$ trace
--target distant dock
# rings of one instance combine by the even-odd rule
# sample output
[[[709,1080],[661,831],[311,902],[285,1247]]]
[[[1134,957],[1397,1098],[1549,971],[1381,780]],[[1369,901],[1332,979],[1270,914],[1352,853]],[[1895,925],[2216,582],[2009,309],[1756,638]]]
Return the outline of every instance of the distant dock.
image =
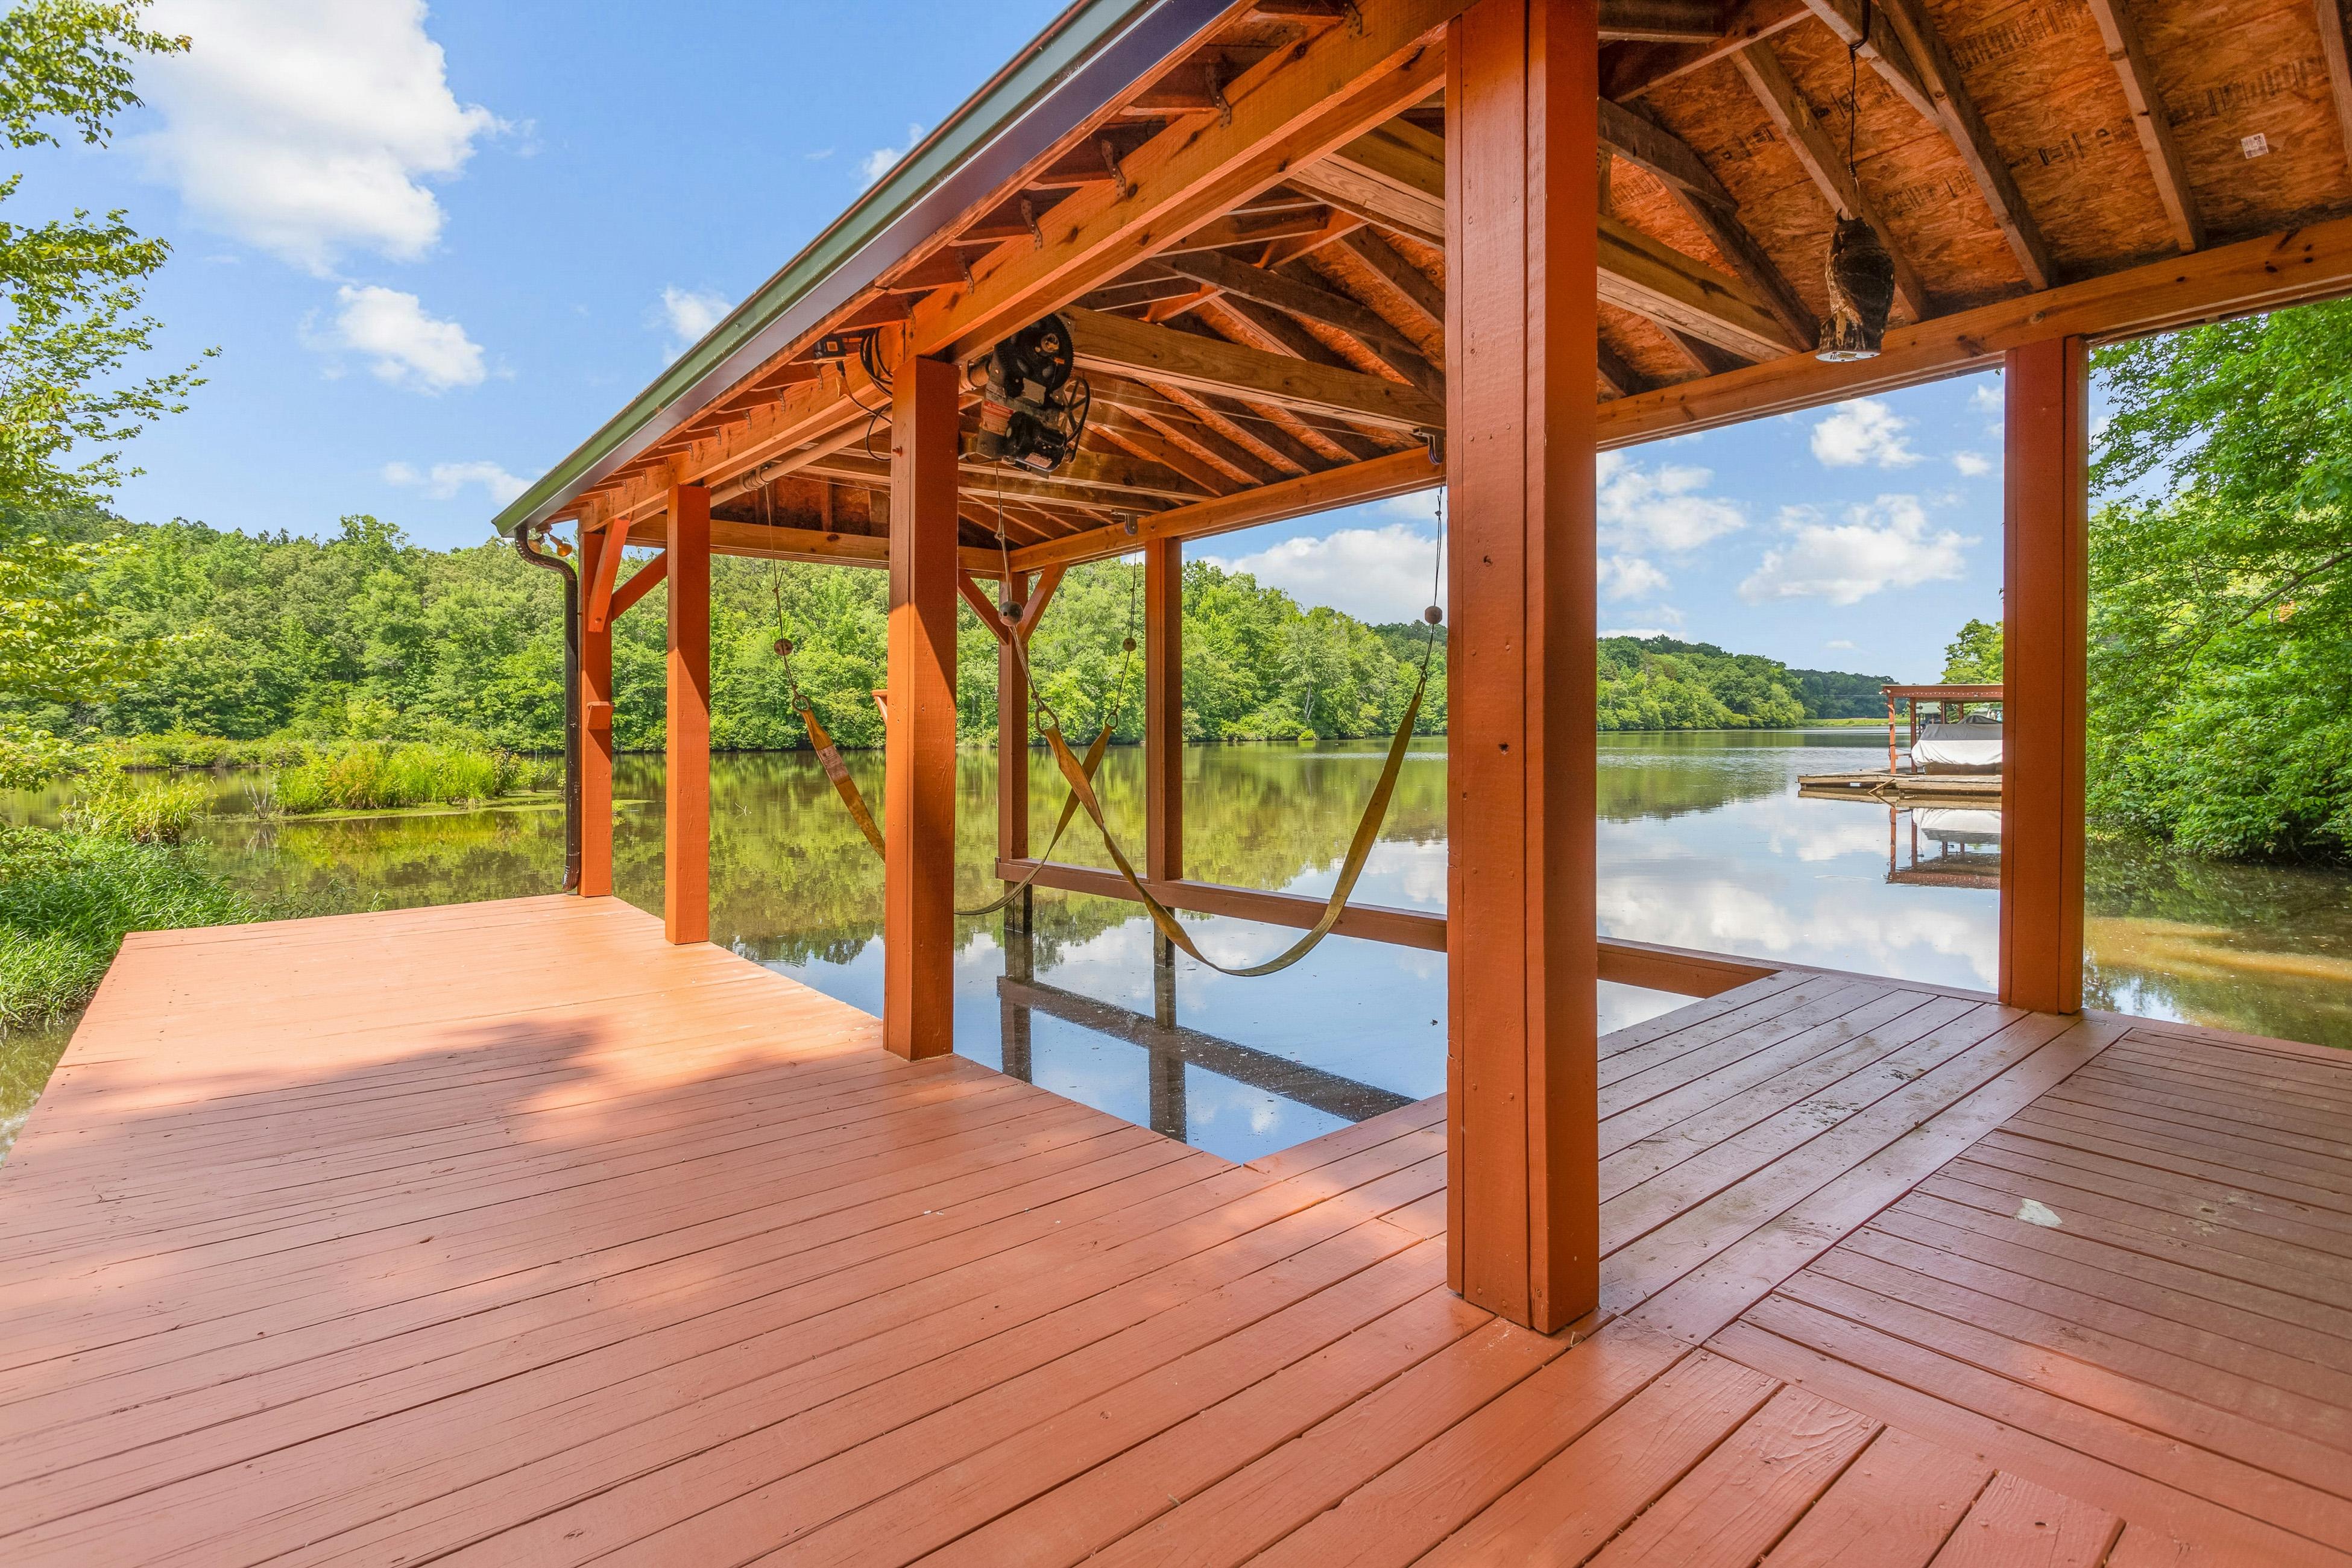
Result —
[[[1947,775],[1898,773],[1878,770],[1799,776],[1800,798],[1865,800],[1897,805],[1942,805],[1999,807],[2003,779],[1997,774]]]

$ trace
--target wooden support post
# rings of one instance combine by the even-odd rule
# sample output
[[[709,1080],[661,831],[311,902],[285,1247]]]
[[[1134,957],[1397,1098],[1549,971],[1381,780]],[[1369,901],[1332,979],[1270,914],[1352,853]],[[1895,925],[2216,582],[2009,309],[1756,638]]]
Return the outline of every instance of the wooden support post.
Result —
[[[1999,996],[2006,1005],[2059,1013],[2076,1013],[2082,1005],[2087,570],[2087,355],[2081,338],[2063,338],[2027,344],[2006,353],[2003,766]]]
[[[665,870],[664,913],[666,939],[673,945],[701,943],[709,937],[710,664],[710,536],[709,491],[701,486],[683,486],[671,488],[667,506],[667,612]]]
[[[997,659],[998,765],[998,841],[1001,859],[1024,859],[1028,856],[1030,731],[1028,694],[1012,637],[1021,635],[1017,629],[1000,642]],[[1025,889],[1004,909],[1006,931],[1029,929],[1032,908],[1031,890]],[[1005,602],[1025,606],[1031,576],[1016,569],[1000,587]]]
[[[613,638],[610,623],[592,626],[583,612],[581,631],[579,697],[581,702],[581,877],[578,891],[582,896],[609,896],[613,891],[614,837],[613,833],[614,718]],[[619,534],[583,528],[579,539],[581,581],[601,581],[606,555],[617,558],[622,551]]]
[[[1156,538],[1145,547],[1144,628],[1147,877],[1157,882],[1182,878],[1182,813],[1181,540]]]
[[[1598,1305],[1595,559],[1597,75],[1597,0],[1482,0],[1450,25],[1447,47],[1447,305],[1453,627],[1449,644],[1449,1280],[1471,1303],[1545,1333],[1576,1322]]]
[[[889,559],[888,680],[885,773],[884,1043],[894,1052],[912,1060],[945,1055],[953,1049],[952,1002],[958,540],[957,493],[959,371],[946,361],[909,356],[900,363],[893,392]]]
[[[1000,1019],[1001,1071],[1024,1082],[1033,1082],[1033,1009],[1013,999],[1000,987]],[[1016,928],[1008,923],[1005,944],[1005,977],[1024,984],[1034,979],[1034,934],[1025,921]]]

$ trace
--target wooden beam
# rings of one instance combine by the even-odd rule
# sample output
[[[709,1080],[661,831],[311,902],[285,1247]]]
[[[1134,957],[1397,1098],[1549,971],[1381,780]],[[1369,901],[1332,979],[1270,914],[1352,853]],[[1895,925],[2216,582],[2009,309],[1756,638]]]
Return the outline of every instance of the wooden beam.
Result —
[[[1599,226],[1596,0],[1481,0],[1448,31],[1447,122],[1451,585],[1447,906],[1459,940],[1448,947],[1447,1185],[1449,1280],[1467,1301],[1545,1333],[1566,1328],[1599,1305],[1596,886],[1596,517],[1594,432],[1598,325],[1592,278],[1611,244],[1611,219]]]
[[[699,944],[709,939],[710,680],[710,567],[709,492],[698,486],[674,486],[667,501],[666,558],[668,562],[665,800],[664,919],[666,940],[674,945]]]
[[[1120,373],[1158,383],[1233,393],[1297,410],[1410,431],[1444,426],[1444,406],[1418,389],[1357,371],[1340,370],[1079,308],[1067,309],[1080,368]]]
[[[1806,0],[1811,11],[1829,27],[1839,42],[1852,47],[1895,95],[1928,121],[1940,126],[1939,107],[1891,24],[1874,12],[1870,0]]]
[[[1611,216],[1598,217],[1598,294],[1601,300],[1721,347],[1751,361],[1772,358],[1794,349],[1810,349],[1739,280],[1724,276]]]
[[[1839,149],[1833,145],[1812,108],[1790,78],[1769,44],[1759,43],[1734,53],[1732,59],[1787,146],[1837,215],[1860,218],[1870,225],[1895,260],[1897,296],[1914,320],[1926,320],[1931,309],[1924,285],[1876,211],[1850,172]]]
[[[888,638],[888,704],[886,716],[885,810],[884,1044],[910,1061],[949,1054],[953,1046],[954,865],[958,548],[956,509],[960,370],[946,361],[919,357],[901,363],[894,385]]]
[[[1128,193],[1099,186],[1076,191],[1054,209],[1043,247],[1009,243],[992,254],[971,289],[929,297],[916,310],[911,326],[915,349],[962,360],[1279,183],[1293,170],[1347,142],[1430,95],[1443,70],[1433,34],[1459,8],[1462,0],[1399,0],[1360,9],[1360,26],[1336,26],[1255,63],[1223,89],[1231,113],[1213,110],[1182,117],[1121,162]]]
[[[2207,250],[1890,329],[1877,359],[1835,365],[1796,354],[1697,382],[1678,383],[1603,404],[1599,414],[1601,443],[1606,449],[1797,411],[1994,367],[2007,349],[2068,334],[2104,342],[2352,293],[2352,217]]]
[[[1263,270],[1214,251],[1167,258],[1165,265],[1188,278],[1332,328],[1370,342],[1394,345],[1418,356],[1418,349],[1402,330],[1363,304],[1342,294],[1279,273]]]
[[[1156,463],[1192,480],[1207,497],[1227,494],[1237,486],[1235,477],[1148,423],[1104,401],[1097,400],[1088,416],[1089,435],[1113,443],[1129,454]]]
[[[1227,295],[1219,300],[1223,312],[1242,324],[1266,349],[1350,374],[1361,373],[1352,361],[1323,341],[1294,316],[1252,299]],[[1381,340],[1364,344],[1369,353],[1433,401],[1443,404],[1444,377],[1415,350]],[[1341,447],[1351,459],[1362,459],[1378,454],[1368,439],[1345,432],[1321,427],[1318,433]]]
[[[1183,877],[1183,766],[1181,645],[1181,539],[1160,538],[1145,545],[1144,612],[1146,879],[1168,882]]]
[[[613,777],[614,762],[613,643],[609,617],[602,625],[591,627],[583,617],[581,638],[579,698],[581,705],[581,875],[578,891],[582,896],[609,896],[613,891]],[[583,580],[599,580],[606,555],[618,559],[624,544],[618,534],[582,528],[577,538]]]
[[[610,618],[616,620],[666,579],[668,561],[667,551],[649,561],[612,593],[610,603]]]
[[[1068,565],[1129,553],[1153,539],[1202,538],[1349,505],[1417,492],[1444,483],[1445,469],[1432,464],[1424,451],[1413,449],[1334,468],[1140,517],[1133,532],[1119,527],[1101,528],[1013,552],[1014,570],[1033,570],[1054,564]]]
[[[592,567],[583,552],[583,579],[589,586],[583,609],[583,623],[586,630],[600,632],[607,632],[614,614],[611,602],[625,550],[617,545],[611,549],[598,552]],[[584,528],[580,530],[583,546],[592,530]],[[619,531],[606,530],[605,537],[620,538]]]
[[[1602,96],[1620,102],[1637,98],[1659,86],[1706,68],[1730,53],[1809,19],[1812,14],[1803,0],[1742,0],[1731,6],[1717,36],[1700,43],[1631,46],[1610,51],[1602,65]]]
[[[1291,183],[1357,215],[1439,245],[1443,242],[1444,214],[1443,141],[1401,120],[1365,134],[1318,162],[1292,172]]]
[[[1066,568],[1059,565],[1049,565],[1041,570],[1031,585],[1015,629],[1016,634],[1025,646],[1065,578]]]
[[[1610,41],[1703,42],[1718,35],[1722,26],[1721,6],[1717,0],[1600,0],[1598,37]]]
[[[1003,622],[997,607],[969,572],[958,570],[956,584],[959,594],[973,612],[982,629],[990,633],[993,639],[1001,643],[1005,642],[1011,633]]]
[[[1670,191],[1688,216],[1731,263],[1736,276],[1780,322],[1795,343],[1811,345],[1819,342],[1819,323],[1777,265],[1734,216],[1715,204],[1684,191]]]
[[[2107,53],[2132,112],[2134,125],[2179,248],[2185,253],[2200,250],[2204,243],[2203,225],[2168,114],[2158,92],[2137,24],[2126,5],[2129,0],[2087,0]],[[2336,0],[2317,0],[2323,11],[2336,4]],[[2339,21],[2337,36],[2339,54],[2343,37]]]
[[[1777,968],[1729,956],[1616,939],[1600,939],[1595,944],[1598,977],[1612,983],[1692,997],[1711,997],[1774,974]],[[1310,928],[1321,916],[1327,903],[1322,898],[1192,881],[1156,883],[1145,879],[1153,894],[1170,908],[1297,928]],[[1449,925],[1444,914],[1350,903],[1333,929],[1336,935],[1433,952],[1447,951]],[[1034,886],[1138,902],[1131,888],[1116,871],[1053,862],[1006,858],[993,869],[999,878],[1014,881],[1034,870]]]
[[[713,519],[710,526],[712,554],[871,568],[887,567],[888,536],[849,534],[825,529]],[[993,549],[966,548],[961,551],[961,569],[977,577],[992,579],[999,574],[1001,562]],[[634,523],[629,533],[629,544],[660,547],[666,539],[666,523],[659,517]]]
[[[1161,249],[1158,254],[1163,258],[1203,250],[1254,246],[1316,234],[1326,225],[1329,219],[1319,212],[1308,211],[1253,218],[1244,214],[1218,217]]]
[[[1606,384],[1616,397],[1622,398],[1646,389],[1650,383],[1629,365],[1604,340],[1596,343],[1597,366],[1600,380]]]
[[[1617,155],[1654,175],[1667,185],[1712,203],[1727,212],[1737,210],[1737,203],[1699,157],[1682,140],[1634,110],[1603,98],[1598,103],[1602,143]]]
[[[1202,498],[1202,487],[1160,465],[1128,456],[1082,452],[1068,456],[1059,469],[1044,474],[972,460],[961,464],[957,474],[962,492],[986,504],[1000,495],[1044,504],[1079,504],[1137,507],[1169,501],[1190,501]],[[889,485],[889,465],[859,453],[840,453],[809,463],[803,472],[883,488]]]
[[[2347,50],[2346,7],[2342,0],[2314,0],[2323,58],[2328,76],[2341,143],[2341,157],[2352,163],[2352,50]]]
[[[2080,1011],[2083,962],[2086,624],[2088,602],[2088,388],[2086,347],[2079,338],[2058,338],[2024,345],[2005,355],[2004,645],[1999,998],[2005,1005],[2062,1014]]]
[[[1427,329],[1443,335],[1446,305],[1443,289],[1405,258],[1380,235],[1360,229],[1344,236],[1338,242],[1400,293],[1417,314]]]
[[[1873,0],[1888,23],[1934,105],[1936,118],[1967,167],[2012,250],[2030,288],[2049,288],[2056,280],[2056,269],[2038,225],[2012,178],[2007,162],[1979,114],[1921,0]],[[1888,77],[1894,51],[1888,48],[1874,65]]]

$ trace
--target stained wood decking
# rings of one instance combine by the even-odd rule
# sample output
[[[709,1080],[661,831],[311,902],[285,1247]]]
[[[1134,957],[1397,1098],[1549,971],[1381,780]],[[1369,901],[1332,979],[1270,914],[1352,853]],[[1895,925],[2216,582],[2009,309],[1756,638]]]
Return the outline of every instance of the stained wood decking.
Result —
[[[11,1563],[1485,1563],[1952,1564],[2352,1563],[2352,1073],[2326,1052],[2172,1028],[2022,1014],[1929,988],[1785,973],[1610,1037],[1602,1066],[1608,1322],[1574,1344],[1493,1321],[1444,1291],[1442,1103],[1414,1105],[1241,1167],[955,1058],[908,1065],[880,1051],[874,1020],[718,950],[663,946],[657,924],[615,902],[545,899],[133,938],[0,1178],[0,1559]]]

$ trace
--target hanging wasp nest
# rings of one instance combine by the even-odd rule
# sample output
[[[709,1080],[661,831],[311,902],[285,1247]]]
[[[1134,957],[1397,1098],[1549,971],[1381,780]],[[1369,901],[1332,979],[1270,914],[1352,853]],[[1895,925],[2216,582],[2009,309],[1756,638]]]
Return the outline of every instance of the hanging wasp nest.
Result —
[[[1822,326],[1818,359],[1829,361],[1856,361],[1878,355],[1895,292],[1895,262],[1872,225],[1858,218],[1840,217],[1833,233],[1824,270],[1831,310]]]

